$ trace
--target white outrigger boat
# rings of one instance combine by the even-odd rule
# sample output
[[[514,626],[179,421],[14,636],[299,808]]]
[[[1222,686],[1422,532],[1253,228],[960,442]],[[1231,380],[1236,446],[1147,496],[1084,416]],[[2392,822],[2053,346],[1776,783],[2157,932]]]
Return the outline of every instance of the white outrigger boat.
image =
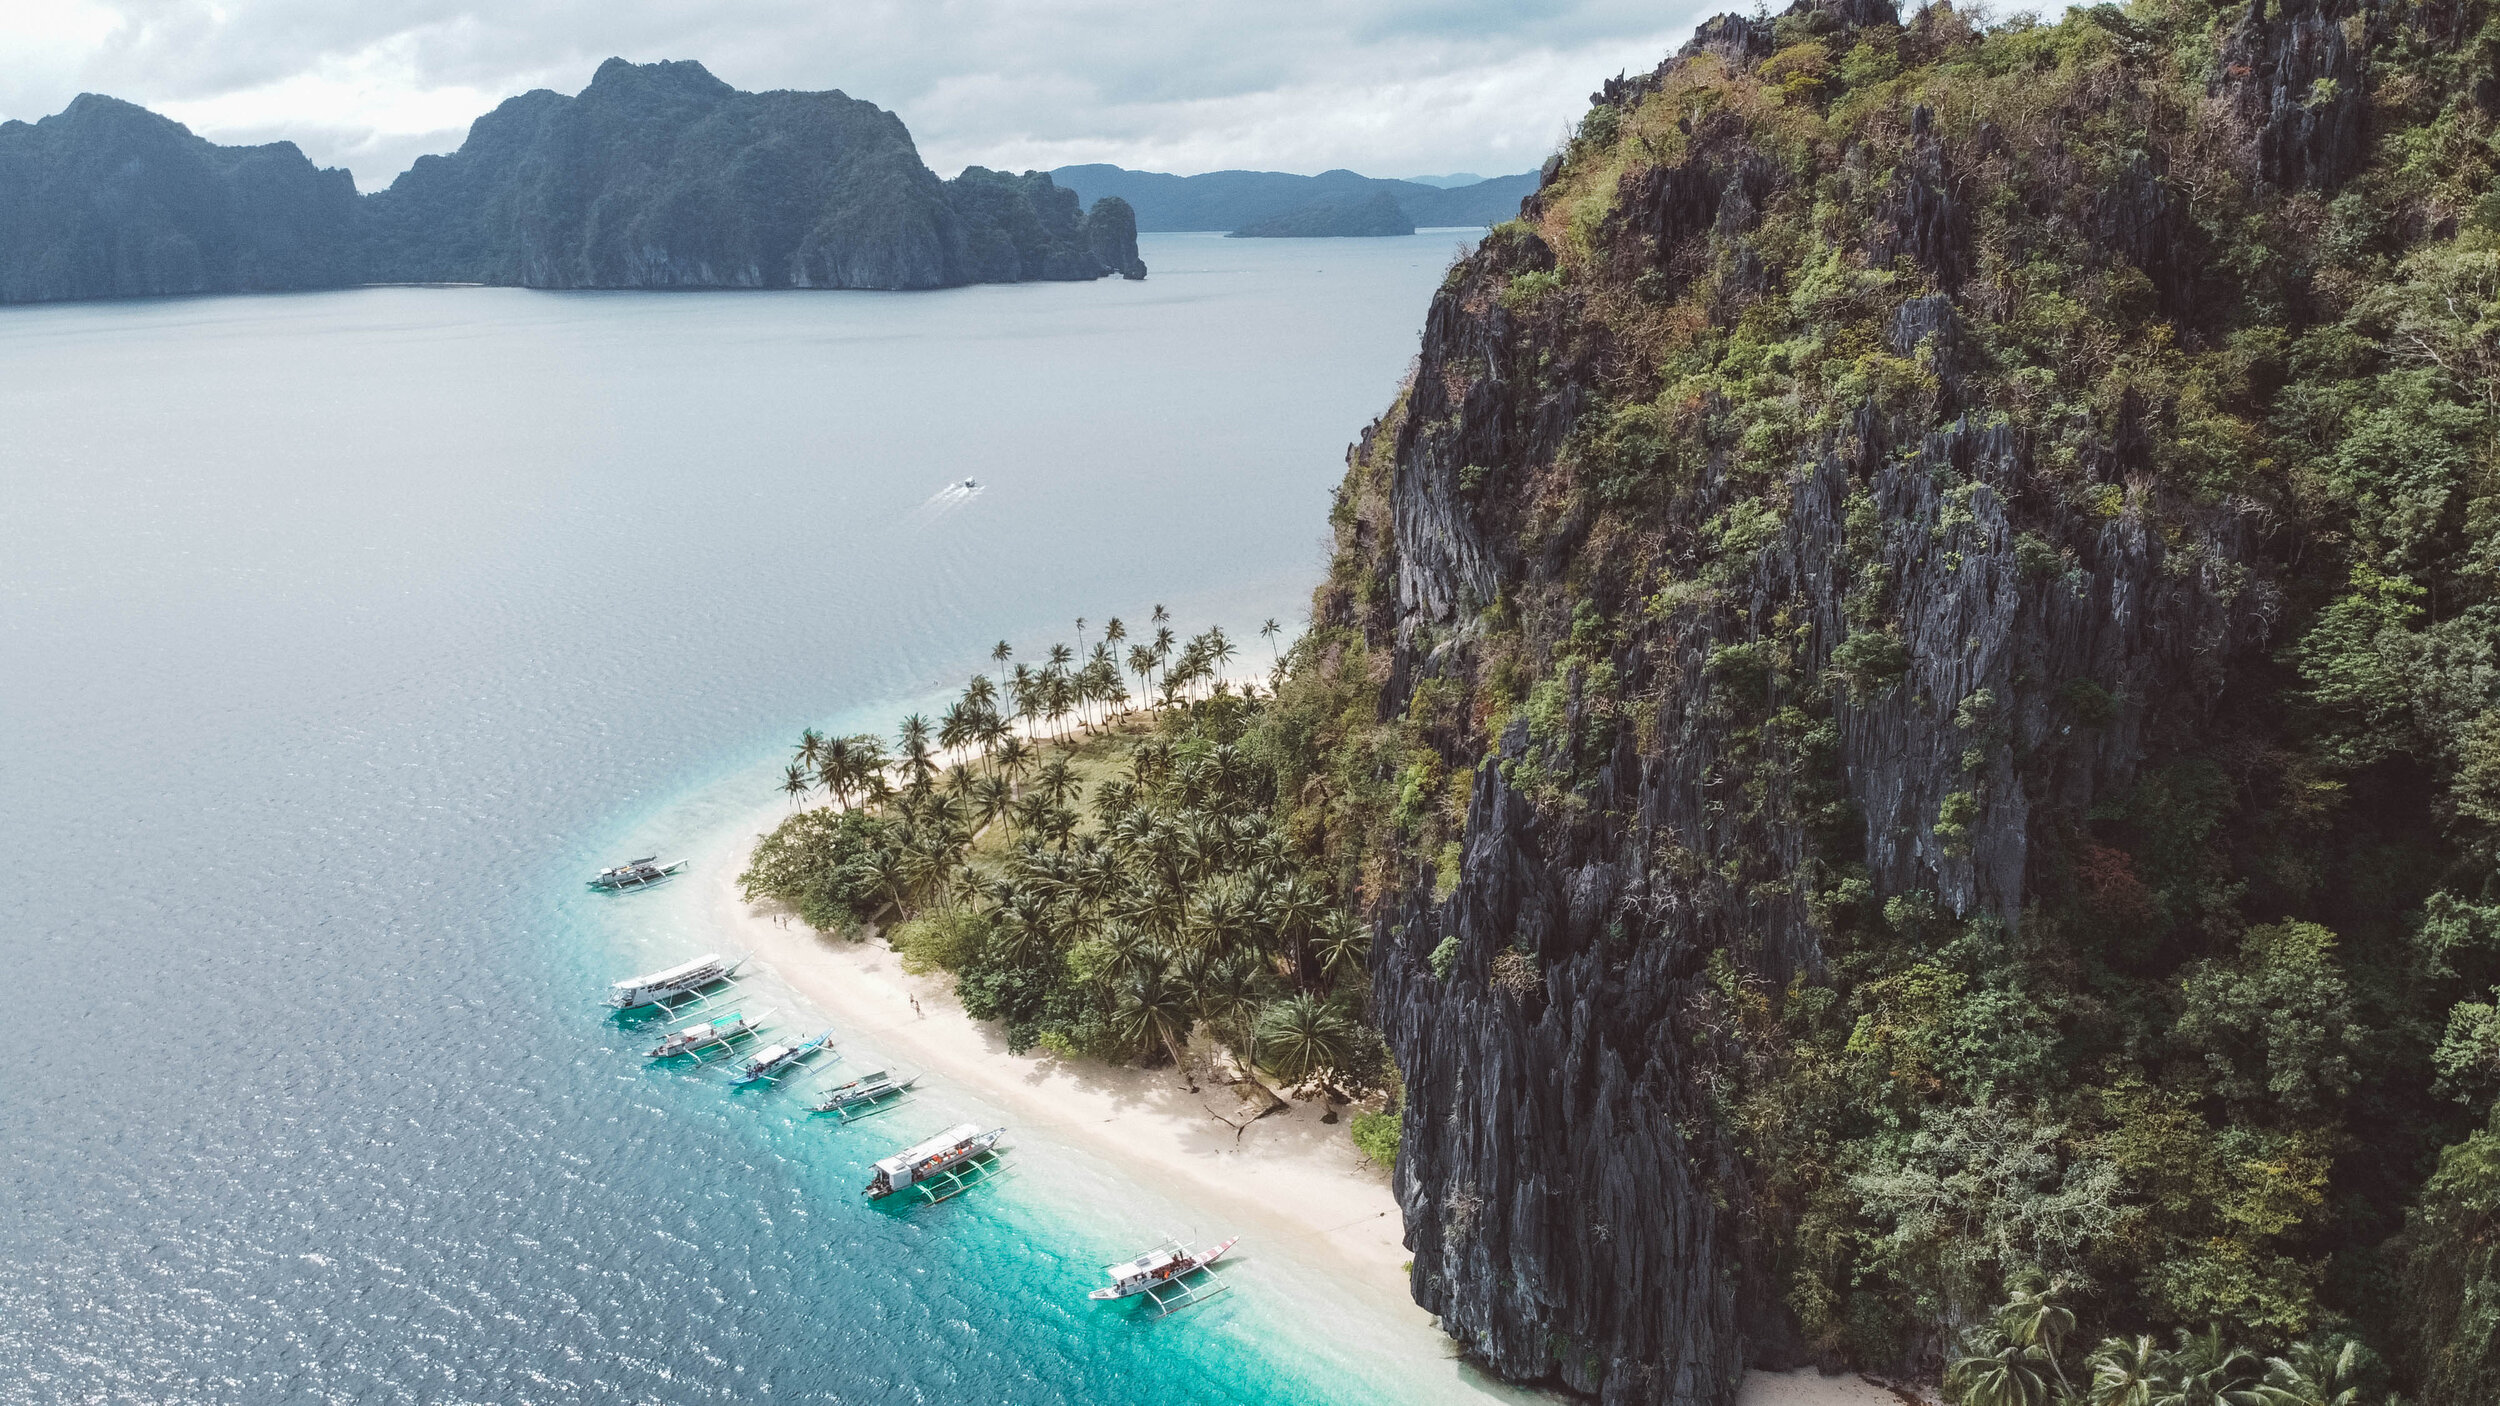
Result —
[[[649,886],[682,872],[690,861],[681,859],[665,865],[658,864],[658,857],[654,855],[631,860],[619,865],[604,869],[588,883],[590,887],[611,891],[619,891]]]
[[[741,1085],[763,1083],[775,1085],[793,1069],[815,1055],[831,1048],[832,1032],[828,1030],[808,1040],[795,1044],[777,1043],[757,1051],[739,1066],[731,1082]]]
[[[673,1011],[683,1006],[703,1004],[706,990],[731,982],[746,959],[726,960],[717,954],[705,954],[675,966],[613,982],[607,1004],[620,1011],[655,1005]]]
[[[762,1010],[752,1016],[735,1011],[716,1019],[702,1019],[673,1031],[647,1053],[646,1058],[655,1060],[687,1055],[703,1063],[708,1051],[729,1049],[738,1042],[755,1036],[764,1028],[771,1012]]]
[[[1005,1129],[980,1130],[975,1123],[960,1124],[875,1163],[876,1172],[862,1193],[874,1200],[909,1188],[918,1191],[927,1204],[945,1201],[997,1175],[1004,1165],[995,1148]]]
[[[1230,1288],[1207,1268],[1237,1243],[1239,1236],[1227,1239],[1202,1255],[1177,1238],[1167,1240],[1132,1259],[1103,1267],[1112,1285],[1090,1292],[1091,1300],[1111,1301],[1143,1294],[1154,1304],[1154,1316],[1160,1317],[1217,1296]]]
[[[889,1110],[898,1104],[917,1081],[917,1075],[897,1081],[885,1070],[877,1070],[842,1084],[821,1089],[819,1101],[814,1105],[815,1111],[833,1113],[845,1123]]]

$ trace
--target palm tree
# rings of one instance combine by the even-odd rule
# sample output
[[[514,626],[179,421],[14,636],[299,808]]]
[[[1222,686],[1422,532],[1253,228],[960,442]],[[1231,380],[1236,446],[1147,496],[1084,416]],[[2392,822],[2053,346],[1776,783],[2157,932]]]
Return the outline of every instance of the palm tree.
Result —
[[[1322,970],[1333,979],[1341,980],[1361,973],[1367,960],[1370,943],[1370,929],[1349,914],[1331,910],[1322,921],[1314,950]]]
[[[801,804],[812,787],[812,779],[805,765],[795,761],[786,767],[784,781],[780,788],[791,800],[794,805]]]
[[[1077,617],[1075,621],[1075,627],[1078,638],[1077,649],[1081,651],[1085,648],[1084,641],[1086,629],[1086,621],[1084,617]]]
[[[1157,612],[1157,628],[1150,645],[1159,671],[1165,668],[1171,656],[1176,637],[1170,628],[1162,623],[1164,617],[1159,606]],[[1164,683],[1164,679],[1158,678],[1158,684]]]
[[[1001,742],[995,755],[998,771],[1012,783],[1035,763],[1035,752],[1021,736],[1010,735]]]
[[[1229,663],[1236,653],[1235,646],[1231,643],[1220,625],[1210,627],[1205,637],[1208,642],[1206,652],[1213,666],[1210,670],[1211,676],[1220,678],[1223,667]]]
[[[1138,676],[1141,693],[1149,687],[1155,659],[1151,649],[1142,644],[1130,647],[1125,658],[1129,672]]]
[[[1008,813],[1013,801],[1012,791],[1005,779],[995,776],[982,777],[974,783],[971,793],[971,801],[978,828],[984,828]]]
[[[958,701],[947,704],[941,713],[935,735],[936,745],[942,750],[955,750],[970,739],[975,716]]]
[[[1028,890],[1014,890],[998,905],[999,931],[1008,955],[1020,966],[1035,965],[1055,952],[1061,925],[1059,914],[1041,896]]]
[[[2267,1406],[2255,1385],[2259,1364],[2255,1356],[2223,1342],[2218,1323],[2201,1335],[2178,1330],[2179,1348],[2169,1356],[2171,1374],[2152,1398],[2151,1406]]]
[[[2358,1406],[2360,1388],[2355,1381],[2359,1368],[2359,1340],[2346,1338],[2339,1347],[2316,1342],[2305,1342],[2294,1346],[2286,1357],[2267,1358],[2267,1373],[2258,1393],[2268,1406]]]
[[[1281,666],[1281,652],[1276,643],[1276,638],[1281,632],[1281,627],[1274,618],[1270,617],[1265,620],[1260,631],[1261,635],[1270,643],[1272,655],[1276,664]]]
[[[1116,616],[1107,621],[1104,631],[1104,648],[1106,653],[1116,660],[1119,656],[1120,646],[1129,638],[1125,624]]]
[[[1965,1339],[1971,1351],[1949,1364],[1945,1382],[1963,1406],[2044,1406],[2048,1388],[2039,1370],[2046,1356],[2038,1346],[2013,1342],[1994,1328],[1981,1328]]]
[[[1315,983],[1308,938],[1329,913],[1329,903],[1316,887],[1295,874],[1276,886],[1267,895],[1268,921],[1277,934],[1290,945],[1296,984],[1307,990]]]
[[[2073,1312],[2055,1299],[2063,1286],[2055,1282],[2042,1286],[2035,1281],[2017,1288],[1997,1315],[2000,1330],[2009,1341],[2043,1350],[2062,1397],[2071,1396],[2073,1391],[2063,1374],[2058,1355],[2065,1335],[2072,1331],[2076,1321]]]
[[[991,657],[996,664],[1003,668],[1012,655],[1012,650],[1010,644],[1002,639],[996,643],[991,652]]]
[[[2150,1335],[2140,1335],[2132,1339],[2106,1338],[2085,1362],[2093,1375],[2084,1395],[2087,1406],[2151,1406],[2154,1396],[2164,1389],[2168,1373],[2168,1356]]]
[[[817,768],[821,761],[825,738],[813,727],[803,730],[796,752],[796,760],[801,767],[812,772]]]
[[[917,786],[925,786],[936,770],[936,758],[931,745],[932,730],[926,718],[915,712],[902,721],[899,735],[900,749],[908,783]]]
[[[1080,783],[1065,756],[1054,758],[1040,769],[1035,781],[1036,792],[1053,805],[1066,805],[1079,791]]]
[[[1132,1047],[1142,1049],[1160,1041],[1193,1094],[1198,1091],[1183,1049],[1193,1020],[1189,994],[1171,977],[1167,968],[1160,966],[1133,974],[1121,988],[1111,1022],[1115,1034]]]
[[[1289,1083],[1301,1083],[1323,1070],[1341,1068],[1351,1061],[1359,1036],[1354,1022],[1335,1004],[1305,991],[1268,1004],[1257,1020],[1257,1035],[1269,1067]]]

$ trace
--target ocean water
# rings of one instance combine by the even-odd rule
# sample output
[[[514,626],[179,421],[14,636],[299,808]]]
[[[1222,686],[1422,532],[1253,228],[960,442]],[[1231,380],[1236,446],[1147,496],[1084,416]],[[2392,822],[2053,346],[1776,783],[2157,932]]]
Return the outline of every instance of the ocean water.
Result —
[[[0,309],[0,847],[14,872],[0,903],[9,1039],[0,1042],[0,1401],[1252,1402],[1422,1399],[1416,1343],[1361,1333],[1362,1311],[1284,1247],[1246,1246],[1235,1293],[1162,1324],[1085,1303],[1096,1269],[1181,1212],[1116,1170],[1044,1145],[999,1185],[911,1212],[859,1199],[866,1161],[979,1106],[939,1084],[913,1108],[845,1130],[700,1074],[645,1069],[638,1035],[598,1011],[601,983],[684,949],[693,886],[605,900],[580,883],[603,860],[691,843],[762,799],[800,727],[880,725],[976,669],[999,638],[1030,649],[1163,601],[1185,628],[1221,621],[1253,652],[1262,619],[1300,623],[1345,442],[1390,401],[1456,234],[1297,243],[1148,235],[1149,281],[884,294],[579,294],[413,289]]]

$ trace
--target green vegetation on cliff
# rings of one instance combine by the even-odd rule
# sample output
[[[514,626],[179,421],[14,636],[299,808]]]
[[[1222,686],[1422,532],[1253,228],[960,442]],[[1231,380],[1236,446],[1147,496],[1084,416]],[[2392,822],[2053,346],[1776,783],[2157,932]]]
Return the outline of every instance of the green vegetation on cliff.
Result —
[[[1527,213],[1450,271],[1408,391],[1359,448],[1336,512],[1340,550],[1305,649],[1312,671],[1380,706],[1334,739],[1331,858],[1386,930],[1373,994],[1410,1092],[1400,1177],[1420,1298],[1496,1367],[1625,1400],[1725,1401],[1737,1358],[1937,1373],[2010,1289],[2055,1280],[2088,1342],[2188,1329],[2269,1354],[2363,1338],[2420,1400],[2487,1400],[2499,1366],[2489,1115],[2500,1079],[2500,278],[2500,31],[2489,3],[2096,6],[2052,24],[1844,1],[1707,24],[1681,57],[1602,93]],[[1655,1228],[1575,1211],[1629,1184],[1666,1211]],[[1626,1308],[1578,1287],[1630,1280],[1676,1286]],[[1472,1122],[1526,1106],[1520,1146]]]

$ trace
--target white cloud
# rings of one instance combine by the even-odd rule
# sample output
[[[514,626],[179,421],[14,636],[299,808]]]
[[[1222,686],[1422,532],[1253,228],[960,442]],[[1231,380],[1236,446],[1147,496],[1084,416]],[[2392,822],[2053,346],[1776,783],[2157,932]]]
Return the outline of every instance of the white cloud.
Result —
[[[1652,66],[1718,4],[1624,0],[1275,0],[1260,6],[1067,0],[513,0],[491,6],[465,0],[0,0],[0,117],[39,118],[86,89],[155,107],[218,141],[295,140],[318,163],[350,166],[367,189],[384,185],[420,153],[456,147],[469,122],[504,98],[537,86],[577,92],[601,58],[696,58],[739,88],[838,88],[897,111],[942,175],[972,163],[1014,168],[1094,161],[1181,172],[1234,167],[1313,171],[1340,165],[1375,174],[1470,169],[1489,174],[1533,168],[1607,75]]]

